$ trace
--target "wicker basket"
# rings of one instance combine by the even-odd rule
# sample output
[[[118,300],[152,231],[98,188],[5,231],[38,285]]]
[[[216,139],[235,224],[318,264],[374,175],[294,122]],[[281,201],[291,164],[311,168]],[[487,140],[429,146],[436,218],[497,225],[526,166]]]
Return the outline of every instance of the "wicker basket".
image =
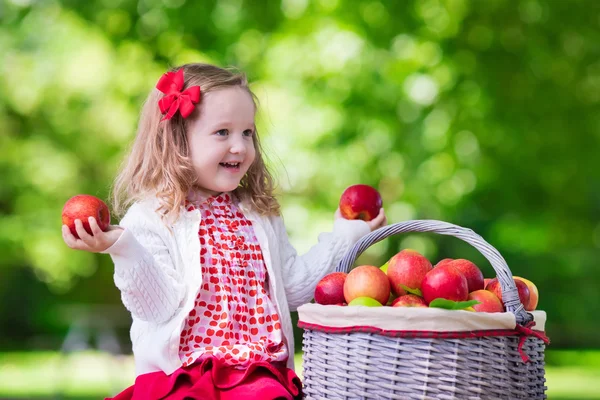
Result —
[[[427,308],[382,307],[378,308],[328,306],[305,304],[299,308],[299,327],[304,328],[303,345],[303,373],[305,399],[546,399],[544,352],[548,339],[543,335],[544,311],[526,312],[520,302],[511,273],[502,255],[472,230],[436,220],[416,220],[389,225],[364,236],[340,262],[337,271],[347,272],[362,252],[373,244],[392,235],[407,232],[430,232],[458,237],[479,250],[493,266],[503,290],[503,299],[507,313],[478,313]],[[450,332],[439,322],[448,318],[452,320]],[[400,330],[393,326],[404,326]]]

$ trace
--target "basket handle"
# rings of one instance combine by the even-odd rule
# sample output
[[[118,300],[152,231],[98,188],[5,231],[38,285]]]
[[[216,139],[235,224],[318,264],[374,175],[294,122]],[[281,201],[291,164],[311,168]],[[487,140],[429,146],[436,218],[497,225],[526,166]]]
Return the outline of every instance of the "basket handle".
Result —
[[[511,312],[515,315],[517,323],[523,325],[533,320],[533,316],[525,310],[519,298],[517,289],[510,270],[506,262],[496,249],[488,243],[479,235],[469,229],[445,222],[436,220],[411,220],[384,226],[362,237],[342,259],[336,268],[337,272],[348,272],[358,257],[370,246],[388,237],[399,233],[414,232],[430,232],[457,237],[468,243],[478,250],[490,263],[494,269],[501,285],[503,301],[507,311]]]

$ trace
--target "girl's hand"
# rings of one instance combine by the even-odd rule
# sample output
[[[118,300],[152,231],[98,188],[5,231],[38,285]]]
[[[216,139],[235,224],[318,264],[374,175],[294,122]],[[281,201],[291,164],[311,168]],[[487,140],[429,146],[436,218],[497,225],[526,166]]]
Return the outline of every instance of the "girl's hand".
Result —
[[[387,219],[383,208],[381,208],[379,213],[373,220],[369,221],[365,221],[371,230],[372,231],[384,226],[387,225]],[[340,211],[339,206],[334,215],[335,219],[343,218]]]
[[[62,235],[65,242],[72,249],[82,250],[99,253],[104,251],[113,245],[119,238],[123,232],[123,228],[110,224],[106,232],[102,231],[94,217],[90,217],[88,221],[93,234],[92,236],[86,231],[80,219],[75,220],[75,226],[79,239],[74,236],[66,225],[62,225]]]
[[[372,232],[373,231],[386,225],[387,225],[387,219],[383,208],[381,208],[379,213],[375,218],[370,221],[366,221],[370,228]]]

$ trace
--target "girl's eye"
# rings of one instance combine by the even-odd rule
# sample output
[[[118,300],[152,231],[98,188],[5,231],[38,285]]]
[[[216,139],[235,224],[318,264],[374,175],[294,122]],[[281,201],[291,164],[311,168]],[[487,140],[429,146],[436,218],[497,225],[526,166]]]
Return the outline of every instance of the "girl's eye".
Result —
[[[252,130],[248,129],[243,132],[243,135],[249,137],[253,136],[254,132]]]
[[[224,136],[228,135],[228,130],[226,129],[220,129],[222,130],[218,130],[215,134],[219,136]]]

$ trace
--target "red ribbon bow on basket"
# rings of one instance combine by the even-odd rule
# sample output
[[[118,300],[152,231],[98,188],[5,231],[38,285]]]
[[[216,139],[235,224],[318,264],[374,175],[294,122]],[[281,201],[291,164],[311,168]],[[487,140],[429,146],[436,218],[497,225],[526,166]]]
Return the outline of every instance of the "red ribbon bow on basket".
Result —
[[[183,68],[173,72],[167,72],[161,77],[156,86],[158,90],[166,95],[160,99],[158,103],[161,113],[166,114],[160,121],[171,119],[178,110],[183,118],[187,118],[194,110],[194,104],[198,103],[200,99],[200,86],[192,86],[183,91],[184,83],[184,77]]]
[[[525,325],[521,325],[517,324],[515,329],[519,334],[520,337],[518,346],[518,350],[521,356],[522,360],[526,363],[530,361],[529,356],[524,352],[523,347],[526,341],[529,336],[533,336],[543,341],[547,346],[550,342],[549,338],[539,331],[534,331],[531,327],[535,325],[535,321],[531,321]]]

